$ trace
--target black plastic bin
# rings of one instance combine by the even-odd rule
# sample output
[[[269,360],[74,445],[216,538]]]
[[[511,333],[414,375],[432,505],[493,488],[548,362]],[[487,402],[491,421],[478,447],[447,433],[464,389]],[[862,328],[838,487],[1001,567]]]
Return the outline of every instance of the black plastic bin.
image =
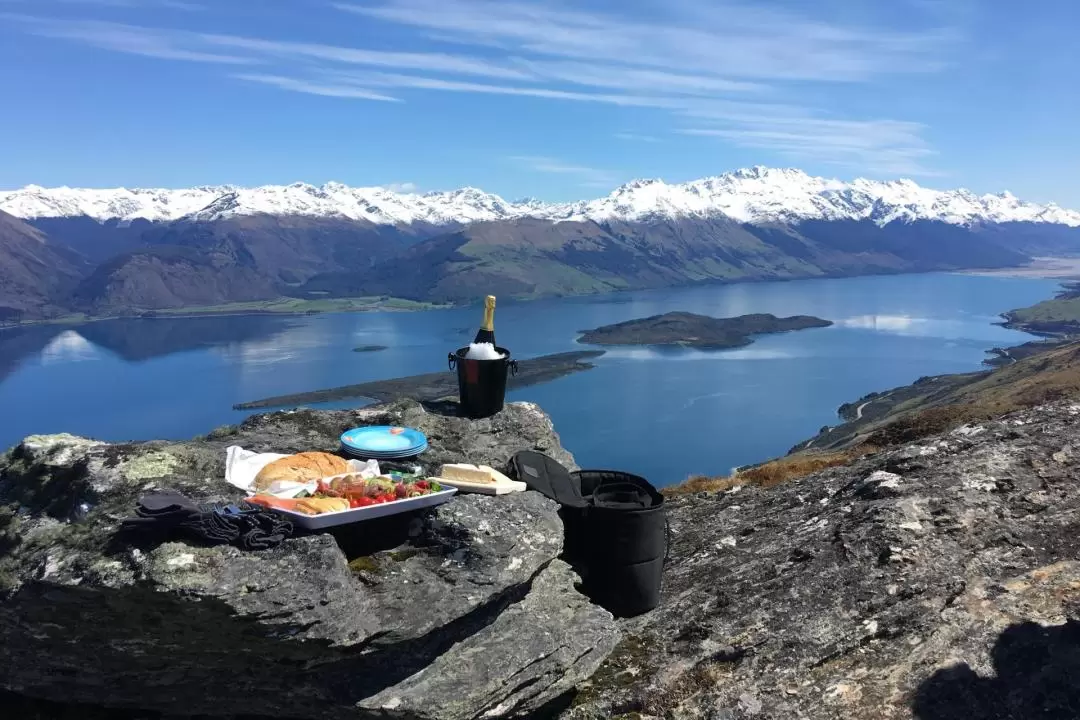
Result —
[[[561,504],[560,514],[564,524],[564,556],[582,576],[582,590],[595,602],[619,617],[631,617],[651,610],[659,604],[663,570],[668,550],[668,528],[664,498],[645,478],[625,472],[602,470],[584,470],[571,473],[547,455],[525,450],[512,458],[511,469],[518,479]]]
[[[510,351],[499,346],[495,349],[504,356],[494,360],[478,360],[465,358],[470,348],[464,347],[448,355],[450,370],[457,370],[459,390],[459,398],[463,413],[468,417],[475,419],[489,417],[499,412],[504,406],[508,373],[517,373],[517,362],[511,359]]]

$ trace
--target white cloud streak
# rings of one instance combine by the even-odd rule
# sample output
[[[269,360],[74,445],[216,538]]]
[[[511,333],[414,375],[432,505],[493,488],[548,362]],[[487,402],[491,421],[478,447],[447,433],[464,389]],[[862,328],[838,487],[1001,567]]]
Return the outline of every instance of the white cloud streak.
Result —
[[[40,11],[42,6],[53,5],[84,6],[89,8],[144,9],[166,9],[186,12],[201,11],[206,9],[205,5],[187,0],[0,0],[0,4],[14,4],[33,5],[34,9]]]
[[[937,154],[922,137],[926,127],[919,123],[888,120],[855,120],[828,118],[806,114],[783,116],[771,115],[753,115],[712,113],[710,126],[678,129],[679,134],[722,139],[740,147],[770,150],[803,160],[810,160],[848,167],[873,167],[882,173],[934,175],[940,174],[923,166],[923,162]]]
[[[923,164],[934,157],[921,124],[890,119],[847,118],[813,108],[824,87],[877,82],[898,74],[932,72],[940,68],[939,52],[950,32],[933,28],[912,32],[824,20],[817,5],[815,17],[728,0],[641,0],[633,18],[616,11],[587,12],[553,0],[372,0],[366,3],[336,2],[337,9],[368,24],[402,25],[448,51],[408,52],[226,34],[183,31],[102,22],[14,16],[28,33],[146,57],[211,64],[263,66],[260,72],[231,72],[229,77],[294,92],[347,99],[389,102],[413,100],[423,92],[465,93],[647,109],[668,116],[676,133],[784,155],[847,166],[863,171],[917,175],[934,172]],[[539,172],[559,172],[556,168],[597,171],[530,155]],[[656,142],[655,136],[616,132],[615,137],[628,142]],[[58,0],[136,6],[139,0]],[[155,4],[192,5],[185,0],[153,0]],[[607,182],[605,178],[577,173],[585,182]],[[778,100],[792,96],[809,100],[794,103]]]
[[[631,107],[646,107],[669,108],[675,106],[675,102],[668,98],[614,94],[593,93],[535,87],[499,85],[389,73],[365,73],[361,74],[335,73],[324,77],[338,82],[369,87],[405,88],[498,95],[513,95],[579,102],[600,103]]]
[[[674,23],[633,20],[616,15],[571,10],[567,5],[506,0],[386,0],[378,5],[336,4],[343,11],[439,33],[440,38],[456,37],[461,44],[520,49],[533,54],[718,74],[729,77],[839,81],[864,80],[876,74],[933,70],[937,66],[924,55],[943,39],[938,34],[908,34],[823,23],[792,14],[724,0],[693,4],[695,18],[679,17]]]
[[[609,171],[575,164],[554,158],[543,156],[519,155],[506,158],[512,162],[532,172],[568,176],[576,179],[579,186],[597,188],[609,188],[617,182],[616,176]]]
[[[236,74],[231,77],[241,80],[267,85],[294,92],[330,97],[357,99],[391,102],[400,102],[400,99],[360,88],[339,85],[323,84],[283,76],[260,74]]]
[[[645,134],[629,132],[619,132],[614,134],[615,138],[623,141],[641,143],[648,143],[652,144],[662,142],[660,138]]]
[[[27,33],[35,36],[76,41],[96,48],[146,57],[201,63],[246,65],[257,64],[259,60],[248,56],[211,52],[191,48],[182,38],[169,31],[151,29],[111,22],[81,20],[69,21],[57,21],[34,17],[5,14],[0,14],[3,18],[16,20],[22,23]]]
[[[308,58],[339,63],[456,74],[476,75],[507,80],[529,80],[533,76],[526,72],[484,61],[440,53],[415,53],[375,51],[311,43],[275,41],[224,35],[202,34],[197,39],[209,44],[233,50],[244,50],[266,55],[287,58]]]
[[[51,0],[62,4],[125,8],[160,8],[184,11],[197,11],[206,9],[204,5],[186,0]]]
[[[632,89],[641,91],[710,96],[719,93],[739,93],[763,91],[766,87],[758,83],[739,81],[707,75],[691,75],[647,68],[638,68],[604,65],[573,61],[558,61],[517,59],[516,64],[533,72],[535,76],[551,81],[572,83],[577,85],[607,88]]]

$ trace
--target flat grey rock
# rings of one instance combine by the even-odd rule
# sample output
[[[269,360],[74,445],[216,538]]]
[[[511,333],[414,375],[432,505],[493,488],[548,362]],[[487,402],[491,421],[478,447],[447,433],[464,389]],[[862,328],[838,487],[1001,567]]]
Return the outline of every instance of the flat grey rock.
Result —
[[[610,614],[571,589],[576,577],[568,565],[558,559],[537,575],[528,594],[519,602],[509,606],[491,625],[457,644],[417,674],[361,703],[361,707],[441,720],[465,720],[479,716],[486,718],[517,716],[537,711],[591,675],[614,646],[619,638]]]
[[[255,451],[334,450],[342,430],[362,424],[406,424],[425,430],[431,447],[422,460],[431,464],[466,461],[503,466],[518,449],[539,448],[573,465],[546,417],[535,405],[512,404],[494,418],[476,422],[431,411],[405,400],[392,406],[346,412],[296,411],[253,417],[240,426],[189,442],[112,445],[69,436],[32,436],[0,460],[0,686],[23,695],[106,707],[188,715],[324,718],[380,716],[381,708],[365,709],[365,702],[420,675],[426,680],[405,693],[418,718],[440,718],[441,697],[424,696],[454,683],[457,718],[478,716],[504,702],[514,709],[538,707],[592,673],[618,636],[614,620],[577,593],[574,574],[559,561],[563,532],[555,503],[532,491],[505,496],[460,495],[431,511],[292,539],[271,550],[249,553],[227,546],[203,547],[175,541],[136,547],[114,535],[140,494],[155,488],[173,488],[201,501],[237,500],[240,494],[224,482],[224,448],[236,444]],[[469,686],[459,670],[476,647],[503,673]],[[530,678],[525,689],[514,678]]]

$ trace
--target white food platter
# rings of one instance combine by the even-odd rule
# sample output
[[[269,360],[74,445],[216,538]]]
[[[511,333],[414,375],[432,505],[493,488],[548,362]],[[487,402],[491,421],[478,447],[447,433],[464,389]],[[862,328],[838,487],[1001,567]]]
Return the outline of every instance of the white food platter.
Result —
[[[450,487],[439,492],[372,505],[365,507],[313,515],[309,515],[277,508],[271,508],[276,512],[286,517],[297,527],[309,530],[319,530],[376,518],[385,517],[439,505],[449,501],[458,489]]]

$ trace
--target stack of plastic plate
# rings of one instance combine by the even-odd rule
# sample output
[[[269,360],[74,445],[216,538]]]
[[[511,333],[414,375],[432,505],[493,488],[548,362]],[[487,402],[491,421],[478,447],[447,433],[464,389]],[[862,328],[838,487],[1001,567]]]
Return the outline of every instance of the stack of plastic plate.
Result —
[[[385,426],[371,426],[351,429],[341,435],[341,443],[345,453],[357,458],[368,459],[384,459],[388,460],[412,457],[425,451],[428,446],[427,438],[421,431],[412,428]]]

